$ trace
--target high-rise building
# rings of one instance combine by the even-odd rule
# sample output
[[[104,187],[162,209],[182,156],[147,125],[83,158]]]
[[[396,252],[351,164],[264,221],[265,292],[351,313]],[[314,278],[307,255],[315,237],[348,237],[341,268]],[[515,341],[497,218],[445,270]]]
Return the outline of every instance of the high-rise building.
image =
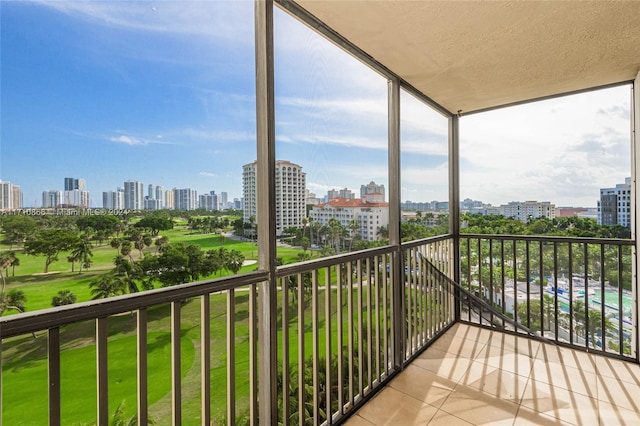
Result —
[[[88,208],[90,205],[90,195],[86,187],[86,181],[83,179],[69,177],[65,177],[64,180],[64,187],[63,198],[59,204],[60,205],[66,207],[75,207]]]
[[[285,228],[303,226],[303,220],[306,216],[306,174],[302,171],[302,167],[288,161],[276,160],[275,181],[276,215],[275,219],[276,235],[280,235]],[[251,222],[253,217],[257,224],[257,161],[243,166],[243,191],[244,199],[243,220],[247,223]]]
[[[381,203],[385,202],[385,189],[384,185],[377,185],[373,180],[367,185],[361,185],[360,192],[360,197],[364,202],[375,203]]]
[[[360,190],[360,197],[363,201],[375,203],[385,202],[385,188],[383,184],[379,185],[372,181],[366,185],[361,185]]]
[[[173,189],[165,191],[165,198],[164,207],[167,209],[174,209],[175,207],[175,199],[174,192],[177,188],[173,188]]]
[[[199,200],[199,207],[208,211],[219,210],[219,201],[218,203],[219,198],[215,191],[211,191],[207,194],[200,195]]]
[[[21,190],[19,185],[13,185],[12,189],[12,193],[13,203],[15,207],[13,208],[22,208],[23,206],[23,194]]]
[[[42,208],[55,208],[59,207],[62,203],[62,194],[60,190],[51,190],[47,191],[43,191],[42,196]]]
[[[159,201],[160,209],[164,208],[164,192],[163,187],[158,185],[158,186],[155,187],[155,199]]]
[[[81,179],[68,177],[64,179],[64,191],[72,191],[77,190],[82,191],[86,191],[86,183],[85,179]]]
[[[103,208],[108,209],[116,209],[120,210],[124,209],[124,190],[120,188],[116,191],[109,191],[103,192]]]
[[[7,181],[0,181],[0,210],[12,210],[22,208],[23,202],[22,198],[23,196],[19,186]]]
[[[131,210],[142,210],[144,207],[144,187],[142,182],[129,180],[129,181],[124,182],[124,208]]]
[[[618,224],[630,228],[631,226],[631,178],[627,177],[624,184],[618,184],[612,188],[604,188],[600,189],[600,199],[597,206],[598,214],[598,224],[603,225],[613,225]]]
[[[197,201],[198,203],[197,191],[189,188],[183,189],[174,189],[174,210],[194,210],[198,208]]]
[[[499,206],[499,214],[505,217],[517,219],[525,223],[532,219],[536,219],[543,217],[550,219],[555,219],[555,205],[548,202],[527,201],[523,202],[512,201],[505,205]]]
[[[336,198],[355,199],[355,195],[350,189],[346,188],[338,190],[333,189],[328,191],[327,194],[327,200],[330,200]]]
[[[63,201],[62,205],[66,207],[75,207],[86,208],[90,207],[90,196],[88,191],[81,190],[75,189],[77,190],[65,190],[63,197],[64,201]]]
[[[222,210],[228,208],[229,201],[228,200],[228,193],[226,192],[221,192],[220,195],[219,200],[219,204],[218,208]]]

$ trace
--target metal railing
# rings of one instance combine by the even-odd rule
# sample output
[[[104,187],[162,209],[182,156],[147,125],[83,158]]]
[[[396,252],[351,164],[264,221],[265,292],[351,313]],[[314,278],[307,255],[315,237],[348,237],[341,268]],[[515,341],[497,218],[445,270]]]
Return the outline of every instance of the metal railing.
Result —
[[[279,418],[284,420],[284,424],[337,424],[366,401],[430,341],[454,322],[452,293],[420,272],[416,254],[421,253],[441,265],[451,265],[451,243],[448,236],[416,242],[407,247],[403,246],[404,267],[396,266],[397,251],[390,247],[362,251],[278,268],[278,284],[281,291],[278,353],[282,382],[279,386]]]
[[[637,341],[633,337],[634,323],[637,319],[637,309],[632,300],[632,240],[611,239],[463,234],[460,241],[461,286],[481,298],[503,314],[543,336],[563,345],[616,357],[638,361]],[[492,315],[477,315],[463,302],[461,308],[461,320],[482,325],[497,326],[506,330],[515,331],[513,327]]]
[[[0,318],[1,398],[2,419],[6,425],[33,418],[32,423],[67,424],[109,424],[126,400],[128,417],[137,416],[138,423],[181,424],[185,421],[206,424],[259,424],[258,411],[259,351],[276,351],[278,390],[278,419],[281,424],[338,424],[371,397],[415,355],[455,321],[451,290],[425,274],[417,259],[423,255],[447,271],[451,268],[451,240],[447,236],[412,243],[401,248],[389,246],[278,267],[275,274],[277,302],[277,347],[269,347],[259,343],[258,286],[270,280],[269,272],[256,272]],[[94,418],[76,417],[75,405],[92,407]],[[38,398],[21,393],[39,388]]]
[[[2,417],[5,424],[16,424],[22,421],[33,424],[108,424],[119,409],[120,398],[127,398],[130,406],[137,406],[136,413],[138,424],[148,424],[152,419],[158,424],[181,424],[187,408],[206,424],[212,422],[236,424],[238,409],[247,418],[256,418],[255,406],[257,385],[255,356],[257,349],[256,285],[268,279],[268,273],[259,272],[184,285],[0,318],[2,366],[0,378],[2,385]],[[72,407],[79,404],[94,405],[96,414],[94,419],[75,418]],[[28,408],[29,415],[19,407],[22,387],[44,390],[43,395],[27,395],[23,402]],[[42,352],[43,361],[21,362],[22,354],[31,352]],[[157,397],[159,392],[165,395],[153,407],[149,406],[150,395]],[[42,386],[26,383],[34,378],[42,380]],[[130,384],[128,392],[124,392],[118,387]],[[199,368],[189,368],[191,363],[199,363]],[[16,414],[20,420],[16,421],[8,412]],[[32,412],[45,411],[32,418]],[[220,410],[220,397],[225,401]],[[47,372],[38,374],[29,369]]]

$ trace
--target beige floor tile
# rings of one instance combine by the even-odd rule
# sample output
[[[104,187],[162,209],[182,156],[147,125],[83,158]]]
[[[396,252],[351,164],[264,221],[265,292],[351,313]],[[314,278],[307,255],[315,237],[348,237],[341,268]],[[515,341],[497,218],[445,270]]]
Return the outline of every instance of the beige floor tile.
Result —
[[[437,340],[431,347],[451,354],[459,357],[463,357],[473,359],[483,350],[486,343],[470,340],[466,340],[459,337],[450,337],[446,335]]]
[[[409,365],[404,371],[391,381],[389,386],[397,390],[413,397],[432,406],[439,407],[449,395],[455,386],[455,382],[438,376],[434,373],[413,365]]]
[[[487,342],[491,346],[502,348],[523,354],[529,354],[532,358],[536,355],[541,343],[524,336],[495,332]]]
[[[587,372],[596,373],[596,367],[595,356],[588,353],[550,344],[541,344],[536,356],[536,359],[540,359],[549,362],[554,362],[582,370]]]
[[[608,358],[606,357],[599,357],[596,364],[597,374],[602,376],[614,378],[633,384],[640,386],[640,365],[626,361]]]
[[[537,381],[551,384],[573,392],[579,393],[594,398],[597,396],[597,386],[593,385],[597,383],[597,375],[591,372],[585,371],[556,362],[546,361],[537,358],[529,377]]]
[[[444,411],[440,410],[427,425],[432,426],[472,426],[473,424],[459,418],[451,414]]]
[[[452,354],[434,348],[430,348],[413,361],[412,365],[420,367],[435,373],[439,376],[450,380],[456,382],[464,375],[472,361],[470,358],[458,357]]]
[[[478,355],[475,360],[475,361],[484,363],[493,367],[499,368],[523,376],[528,377],[535,362],[535,354],[531,355],[529,352],[521,353],[517,350],[487,345]]]
[[[572,425],[561,420],[522,406],[519,407],[513,426],[555,426],[553,425],[562,426],[568,426]]]
[[[519,403],[527,385],[528,378],[482,363],[478,361],[474,361],[471,365],[468,370],[458,383],[456,390],[464,386],[477,390],[485,394],[512,402]]]
[[[454,325],[451,329],[447,331],[446,335],[451,335],[454,337],[458,337],[469,341],[473,341],[484,342],[488,341],[495,332],[492,330],[486,328],[478,327],[459,323]]]
[[[348,419],[344,424],[346,425],[344,426],[377,426],[377,425],[366,420],[356,414]]]
[[[383,390],[362,408],[359,410],[358,415],[364,419],[378,426],[385,425],[426,425],[436,413],[438,409],[390,387]]]
[[[496,424],[513,421],[518,410],[518,405],[514,403],[490,396],[474,389],[466,387],[457,387],[442,405],[441,410],[460,418],[475,425]]]
[[[597,394],[598,400],[620,407],[640,413],[640,386],[620,380],[604,376],[598,376],[597,385]]]
[[[599,409],[600,425],[605,426],[613,425],[630,426],[636,426],[640,425],[640,411],[634,411],[619,407],[600,401],[598,407]],[[637,395],[640,399],[640,394]]]
[[[598,400],[582,394],[571,392],[562,388],[553,386],[547,383],[530,380],[529,381],[521,402],[522,406],[575,425],[598,425]]]

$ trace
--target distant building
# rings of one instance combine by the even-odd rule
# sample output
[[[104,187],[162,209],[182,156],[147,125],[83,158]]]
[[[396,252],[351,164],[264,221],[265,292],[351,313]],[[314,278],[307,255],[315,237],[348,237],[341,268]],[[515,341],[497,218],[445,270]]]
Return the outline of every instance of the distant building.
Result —
[[[47,191],[43,191],[42,196],[42,208],[55,208],[59,207],[62,203],[62,192],[59,190],[51,190]]]
[[[208,211],[219,210],[219,198],[215,191],[210,191],[210,194],[204,194],[199,196],[199,207]]]
[[[174,209],[175,207],[175,201],[174,192],[177,188],[173,188],[173,189],[165,191],[165,195],[164,206],[167,209]]]
[[[64,191],[72,191],[77,190],[82,191],[86,191],[86,183],[85,179],[71,178],[73,177],[66,177],[68,178],[64,178]]]
[[[499,206],[499,214],[507,218],[515,218],[525,223],[532,219],[537,219],[543,217],[550,219],[555,219],[555,205],[548,202],[527,201],[523,202],[513,201],[505,205]]]
[[[414,202],[410,200],[401,203],[401,210],[406,211],[448,211],[449,206],[448,202],[433,201],[429,202]]]
[[[88,191],[80,190],[77,189],[73,190],[65,190],[63,196],[63,202],[60,206],[69,207],[73,207],[86,208],[90,207],[90,195]]]
[[[276,215],[275,219],[276,235],[280,235],[285,228],[303,226],[303,220],[306,216],[306,174],[302,171],[302,167],[289,161],[280,160],[276,162],[276,186],[275,190],[276,206]],[[251,222],[253,217],[257,224],[257,202],[258,192],[257,183],[257,161],[243,166],[243,193],[244,197],[243,218],[245,223]]]
[[[341,198],[334,198],[325,203],[314,206],[309,212],[309,216],[314,222],[319,223],[324,226],[329,224],[329,219],[335,219],[344,227],[349,229],[353,220],[358,224],[358,231],[361,238],[368,241],[375,241],[380,238],[379,231],[382,226],[387,227],[389,222],[389,207],[388,203],[369,203],[359,199],[350,199],[339,197]]]
[[[474,200],[467,198],[460,202],[460,207],[461,211],[468,211],[470,212],[474,210],[483,209],[484,205],[482,201]]]
[[[130,180],[125,182],[124,183],[124,208],[131,210],[142,210],[144,207],[144,187],[142,182]]]
[[[317,198],[315,193],[311,192],[307,189],[305,199],[306,197],[306,204],[309,205],[316,205],[321,203],[325,201],[324,200],[319,198]]]
[[[366,185],[361,185],[360,190],[360,198],[364,201],[369,202],[373,202],[377,203],[385,201],[385,188],[383,184],[379,185],[372,181]]]
[[[600,198],[598,202],[598,224],[603,225],[613,225],[618,224],[626,227],[630,229],[631,225],[631,178],[627,177],[624,184],[618,184],[612,188],[604,188],[600,189]]]
[[[103,192],[103,208],[108,209],[115,209],[120,210],[124,209],[124,190],[121,188],[116,191],[107,191]]]
[[[330,200],[336,198],[355,199],[355,195],[350,189],[346,188],[338,190],[333,189],[328,191],[327,194],[326,200]]]
[[[6,211],[11,210],[22,208],[23,204],[23,196],[19,186],[7,181],[0,181],[0,210]]]
[[[563,217],[580,217],[584,214],[589,212],[589,208],[579,207],[556,207],[556,218]]]
[[[197,191],[190,188],[186,188],[182,189],[174,189],[174,210],[183,210],[185,211],[197,209],[198,205],[198,200]]]
[[[64,189],[62,201],[57,205],[67,207],[77,207],[86,208],[90,207],[90,195],[87,189],[85,179],[68,177],[64,179]]]
[[[158,200],[159,204],[159,209],[165,208],[164,199],[164,192],[163,187],[159,185],[155,187],[155,199]]]
[[[219,203],[218,208],[222,210],[225,209],[227,209],[229,206],[228,193],[226,192],[221,192],[220,195],[219,199]]]
[[[163,208],[162,201],[154,198],[149,198],[148,196],[144,198],[143,204],[143,208],[146,210],[159,210]]]

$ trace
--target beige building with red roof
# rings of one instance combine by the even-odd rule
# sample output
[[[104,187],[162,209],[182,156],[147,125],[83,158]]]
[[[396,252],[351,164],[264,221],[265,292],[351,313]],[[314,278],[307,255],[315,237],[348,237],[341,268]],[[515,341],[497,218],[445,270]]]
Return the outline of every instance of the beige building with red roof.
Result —
[[[370,241],[380,240],[379,231],[381,227],[387,227],[389,222],[389,205],[385,202],[368,202],[355,198],[351,199],[343,198],[332,198],[328,202],[317,205],[312,208],[309,213],[309,217],[314,221],[323,225],[328,225],[330,219],[336,219],[344,228],[349,228],[352,221],[356,221],[358,224],[359,234],[363,240]]]

